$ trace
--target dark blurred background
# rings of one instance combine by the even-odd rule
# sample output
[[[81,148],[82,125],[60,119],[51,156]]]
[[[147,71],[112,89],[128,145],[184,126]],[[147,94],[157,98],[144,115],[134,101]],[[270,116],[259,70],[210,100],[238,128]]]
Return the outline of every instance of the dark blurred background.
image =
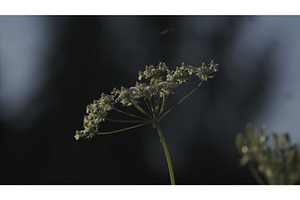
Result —
[[[75,141],[74,137],[75,130],[81,129],[86,105],[99,98],[102,92],[108,93],[115,87],[134,85],[137,78],[137,72],[144,69],[145,65],[156,64],[161,61],[166,63],[171,70],[182,63],[198,66],[213,59],[219,64],[219,71],[216,77],[208,81],[194,94],[169,114],[161,123],[171,154],[177,184],[257,184],[248,169],[239,167],[239,156],[235,147],[235,135],[240,131],[244,131],[245,125],[251,121],[255,127],[265,123],[267,135],[273,131],[290,132],[293,141],[300,142],[300,91],[299,87],[300,81],[300,16],[294,16],[0,16],[0,184],[150,184],[170,184],[168,170],[163,150],[156,132],[150,125],[118,134],[98,136],[90,140]],[[192,81],[191,85],[182,89],[179,93],[184,94],[197,83]]]

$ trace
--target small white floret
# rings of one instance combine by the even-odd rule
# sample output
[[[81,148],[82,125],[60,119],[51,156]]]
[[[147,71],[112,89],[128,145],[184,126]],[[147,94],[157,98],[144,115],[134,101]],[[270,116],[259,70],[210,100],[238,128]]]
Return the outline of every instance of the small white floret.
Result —
[[[80,136],[77,134],[74,136],[76,140],[79,140]]]

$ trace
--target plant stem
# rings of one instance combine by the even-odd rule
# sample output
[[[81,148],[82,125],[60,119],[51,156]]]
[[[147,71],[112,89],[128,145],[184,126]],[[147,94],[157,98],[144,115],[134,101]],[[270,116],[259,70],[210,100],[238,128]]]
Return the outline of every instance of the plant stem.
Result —
[[[116,108],[112,108],[115,110],[123,114],[133,117],[145,120],[148,120],[146,118],[132,114],[118,109]]]
[[[158,114],[160,102],[160,98],[158,94],[155,94],[154,97],[154,113],[156,117]]]
[[[96,133],[100,135],[111,134],[121,132],[128,130],[129,130],[140,127],[151,123],[143,123],[141,124],[137,124],[139,125],[132,126],[117,130],[105,132],[102,132]]]
[[[173,107],[169,109],[160,116],[159,115],[159,120],[161,119],[173,109],[173,108],[181,103],[188,97],[192,94],[201,86],[204,81],[202,80],[197,86],[186,95],[179,101],[178,102],[178,103],[173,106]]]
[[[163,93],[162,103],[161,104],[161,108],[158,114],[158,116],[162,113],[164,109],[165,100],[165,96]]]
[[[151,98],[147,98],[150,104],[151,112],[153,116],[154,117],[155,117],[155,113],[153,104]]]
[[[158,123],[154,123],[155,126],[160,137],[160,140],[163,146],[165,154],[167,161],[169,172],[171,183],[173,185],[175,185],[175,180],[172,166],[171,159],[168,149],[167,145],[165,140],[161,129]]]
[[[137,104],[134,102],[132,102],[132,103],[137,110],[138,110],[145,115],[150,118],[152,118],[151,115],[150,115],[145,111]]]
[[[153,113],[152,107],[150,107],[150,106],[147,99],[145,97],[143,98],[145,102],[149,112],[152,113]]]
[[[129,123],[145,123],[149,121],[143,120],[122,120],[107,118],[106,116],[105,120],[114,122]]]
[[[255,168],[252,164],[249,164],[249,168],[256,181],[261,185],[265,185],[264,181],[263,180],[260,176]]]

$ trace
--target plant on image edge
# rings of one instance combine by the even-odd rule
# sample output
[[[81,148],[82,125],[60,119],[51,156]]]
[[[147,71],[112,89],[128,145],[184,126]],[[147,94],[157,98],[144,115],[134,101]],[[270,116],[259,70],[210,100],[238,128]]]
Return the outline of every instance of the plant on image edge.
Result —
[[[111,134],[129,130],[149,124],[153,124],[153,126],[157,131],[164,150],[168,166],[171,184],[175,186],[175,180],[170,156],[165,139],[159,124],[160,120],[168,114],[175,106],[179,104],[196,91],[201,86],[203,82],[213,77],[217,71],[218,64],[211,61],[207,66],[204,62],[200,67],[195,67],[182,63],[181,67],[176,67],[176,70],[169,70],[165,63],[159,63],[158,66],[146,66],[145,70],[138,73],[138,78],[139,82],[136,82],[136,85],[128,88],[122,87],[120,89],[114,88],[111,94],[102,94],[100,99],[94,101],[86,107],[86,113],[83,124],[84,130],[76,131],[75,138],[77,141],[81,138],[91,138],[95,135]],[[169,106],[170,98],[173,95],[177,93],[179,87],[189,79],[192,75],[199,77],[200,81],[196,87],[171,107]],[[132,124],[127,127],[116,130],[102,132],[99,128],[100,124],[107,121]],[[131,118],[126,120],[116,119],[111,118],[111,112],[117,112],[121,115]],[[132,107],[135,111],[141,113],[128,112],[126,107]]]
[[[246,128],[246,137],[244,137],[242,133],[237,134],[236,139],[236,146],[238,150],[242,157],[240,163],[242,167],[248,165],[249,169],[258,183],[260,184],[283,185],[290,185],[294,184],[299,180],[300,176],[300,157],[297,150],[297,143],[291,143],[291,141],[288,133],[286,133],[279,135],[275,132],[272,133],[273,147],[268,146],[269,137],[264,135],[264,126],[261,126],[259,132],[253,128],[249,123]]]

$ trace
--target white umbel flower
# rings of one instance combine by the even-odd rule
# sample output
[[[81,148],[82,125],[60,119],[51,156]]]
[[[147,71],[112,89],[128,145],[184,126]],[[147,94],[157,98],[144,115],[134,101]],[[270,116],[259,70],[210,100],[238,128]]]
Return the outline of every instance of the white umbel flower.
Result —
[[[86,107],[86,113],[83,124],[84,130],[76,132],[75,139],[77,140],[83,137],[86,138],[91,138],[97,133],[99,124],[105,121],[109,112],[115,108],[118,104],[128,107],[133,105],[141,111],[142,109],[137,105],[143,100],[150,104],[153,102],[155,109],[152,109],[151,113],[145,113],[148,118],[152,116],[155,117],[159,116],[161,112],[158,112],[159,108],[163,110],[164,106],[159,104],[159,102],[165,103],[164,98],[177,92],[180,85],[188,81],[189,78],[193,75],[198,76],[202,81],[206,81],[214,76],[214,74],[217,70],[218,65],[211,61],[208,66],[203,63],[200,67],[195,67],[182,63],[182,65],[174,70],[169,70],[165,63],[160,62],[157,66],[150,65],[145,67],[145,70],[138,73],[138,80],[143,82],[137,82],[136,85],[128,88],[122,87],[119,89],[114,88],[110,96],[102,93],[100,99],[94,101]],[[153,105],[147,105],[148,107]],[[145,114],[144,110],[142,114]]]

